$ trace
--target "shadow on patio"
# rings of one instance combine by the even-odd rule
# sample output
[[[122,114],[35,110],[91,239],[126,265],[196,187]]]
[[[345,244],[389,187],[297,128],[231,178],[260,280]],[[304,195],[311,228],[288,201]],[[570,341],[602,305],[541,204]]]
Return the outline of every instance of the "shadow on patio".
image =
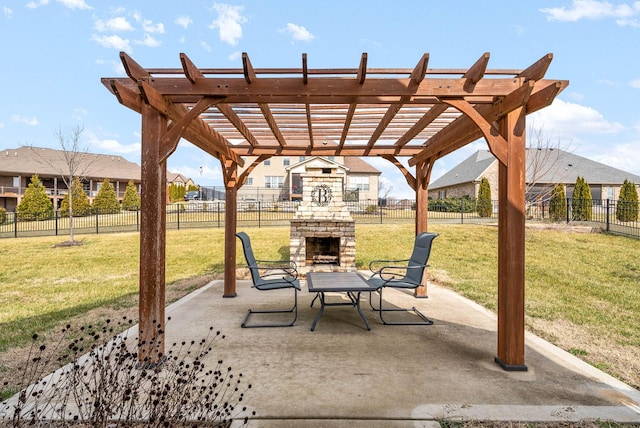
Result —
[[[246,405],[257,413],[250,426],[272,426],[439,426],[433,421],[452,420],[533,421],[574,421],[592,419],[640,423],[640,392],[616,380],[535,336],[526,334],[526,354],[527,372],[505,372],[494,362],[497,320],[495,315],[444,288],[429,284],[429,299],[414,299],[412,295],[394,290],[385,291],[385,300],[398,306],[416,306],[434,321],[433,326],[385,326],[363,300],[362,307],[372,327],[369,332],[353,307],[331,307],[326,309],[315,330],[309,329],[318,309],[309,306],[313,297],[304,284],[299,297],[299,318],[293,327],[245,329],[239,327],[247,309],[274,306],[290,301],[290,290],[263,292],[251,289],[249,281],[238,281],[237,298],[222,298],[223,281],[214,282],[168,307],[167,343],[182,340],[198,340],[211,326],[227,336],[213,352],[212,359],[221,359],[253,385],[246,395]]]

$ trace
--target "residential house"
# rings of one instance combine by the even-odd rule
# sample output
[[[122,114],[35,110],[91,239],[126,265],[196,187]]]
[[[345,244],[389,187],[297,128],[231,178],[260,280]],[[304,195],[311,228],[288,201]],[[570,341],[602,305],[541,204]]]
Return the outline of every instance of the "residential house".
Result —
[[[190,178],[188,178],[183,175],[179,173],[174,173],[167,170],[166,177],[167,181],[167,185],[175,184],[175,185],[188,187],[193,186],[197,186],[194,181]]]
[[[527,150],[526,183],[528,201],[547,200],[554,185],[560,183],[565,184],[567,197],[571,199],[577,177],[583,177],[589,184],[594,204],[604,199],[617,199],[625,178],[639,186],[640,176],[558,149],[543,149],[533,148]],[[497,199],[498,191],[498,160],[487,150],[479,150],[446,173],[429,184],[429,199],[439,199],[453,197],[463,197],[476,198],[482,178],[486,177],[489,182],[493,199]]]
[[[305,173],[305,166],[312,164],[317,168],[319,164],[326,164],[328,168],[337,168],[338,173],[343,176],[343,189],[351,200],[377,200],[380,171],[358,157],[349,157],[335,156],[321,157],[317,156],[309,157],[302,156],[296,157],[273,157],[264,161],[255,167],[238,193],[239,200],[279,201],[290,200],[300,200],[302,196],[302,186],[301,175]],[[249,166],[255,158],[246,158],[245,168]]]
[[[45,148],[24,146],[16,149],[7,149],[0,151],[0,206],[8,211],[15,211],[33,175],[38,175],[51,198],[55,208],[59,206],[68,189],[63,177],[68,171],[68,166],[64,156],[64,151]],[[95,197],[104,179],[109,179],[113,186],[119,199],[123,197],[128,183],[131,179],[139,188],[141,180],[140,166],[127,160],[120,156],[90,153],[82,154],[81,164],[78,168],[82,175],[82,180],[85,191],[91,200]]]

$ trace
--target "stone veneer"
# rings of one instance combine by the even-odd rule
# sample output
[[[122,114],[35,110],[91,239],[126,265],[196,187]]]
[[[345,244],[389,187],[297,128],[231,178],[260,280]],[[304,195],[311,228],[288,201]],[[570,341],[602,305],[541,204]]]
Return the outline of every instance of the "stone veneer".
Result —
[[[334,168],[309,168],[302,176],[303,197],[291,222],[290,235],[290,258],[297,264],[299,272],[303,274],[315,270],[323,270],[344,271],[355,270],[355,223],[343,201],[342,177],[336,173]],[[339,238],[338,263],[314,263],[307,255],[307,238]]]

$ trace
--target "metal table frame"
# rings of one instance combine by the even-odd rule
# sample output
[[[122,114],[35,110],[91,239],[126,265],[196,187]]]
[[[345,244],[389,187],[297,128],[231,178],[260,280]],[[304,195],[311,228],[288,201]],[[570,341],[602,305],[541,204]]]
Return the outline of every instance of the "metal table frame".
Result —
[[[363,276],[356,272],[310,272],[306,276],[309,292],[315,292],[316,296],[311,304],[311,307],[317,298],[320,300],[321,306],[311,326],[311,331],[314,331],[317,323],[323,313],[326,306],[355,306],[367,329],[372,330],[360,307],[360,296],[362,292],[374,292],[376,289],[368,284]],[[324,294],[329,292],[346,293],[349,298],[349,302],[327,302]]]

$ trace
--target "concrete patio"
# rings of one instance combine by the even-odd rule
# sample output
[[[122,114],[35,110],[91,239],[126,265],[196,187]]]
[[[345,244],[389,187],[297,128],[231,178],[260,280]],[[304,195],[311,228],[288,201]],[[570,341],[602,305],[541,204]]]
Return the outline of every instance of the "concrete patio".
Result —
[[[328,307],[312,333],[309,329],[319,307],[310,308],[312,297],[304,283],[299,298],[299,313],[295,327],[243,329],[240,324],[248,308],[284,306],[292,299],[290,290],[262,292],[251,288],[249,281],[238,281],[238,297],[222,298],[223,281],[214,281],[168,307],[167,341],[201,339],[211,326],[227,336],[210,358],[221,359],[253,385],[246,395],[246,404],[257,413],[249,425],[257,427],[324,427],[328,426],[373,427],[435,427],[444,420],[534,421],[538,422],[596,420],[640,424],[640,392],[585,363],[568,353],[531,334],[526,335],[526,354],[527,372],[505,372],[495,363],[497,319],[495,315],[445,288],[429,283],[429,299],[415,299],[412,295],[396,291],[385,291],[385,299],[389,304],[404,307],[416,306],[435,321],[433,326],[385,326],[363,300],[362,307],[372,327],[369,332],[353,307]]]

